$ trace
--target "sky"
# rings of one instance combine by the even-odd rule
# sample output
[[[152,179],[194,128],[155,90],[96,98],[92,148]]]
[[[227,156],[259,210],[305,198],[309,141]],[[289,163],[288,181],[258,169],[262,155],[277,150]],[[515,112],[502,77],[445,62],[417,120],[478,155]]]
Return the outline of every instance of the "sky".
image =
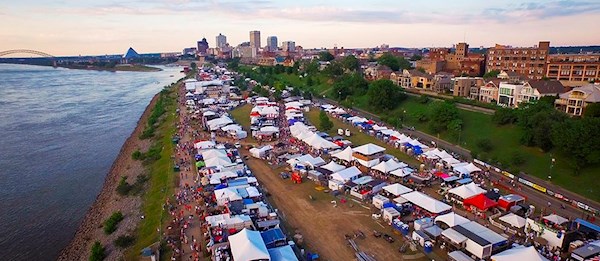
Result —
[[[231,0],[225,1],[207,0],[0,0],[0,51],[16,49],[32,49],[55,55],[84,55],[123,54],[130,46],[140,53],[165,52],[180,52],[183,48],[195,46],[197,41],[205,37],[211,47],[215,46],[215,37],[220,33],[226,35],[228,43],[234,46],[244,41],[249,41],[249,30],[261,30],[261,44],[266,45],[266,36],[277,35],[279,42],[290,40],[305,48],[331,48],[335,46],[347,48],[373,47],[385,44],[395,47],[450,47],[455,43],[466,41],[472,47],[492,47],[495,43],[516,46],[534,46],[540,41],[550,41],[552,46],[585,45],[600,45],[600,36],[597,30],[600,19],[600,0],[419,0],[375,0],[371,1],[345,0]]]

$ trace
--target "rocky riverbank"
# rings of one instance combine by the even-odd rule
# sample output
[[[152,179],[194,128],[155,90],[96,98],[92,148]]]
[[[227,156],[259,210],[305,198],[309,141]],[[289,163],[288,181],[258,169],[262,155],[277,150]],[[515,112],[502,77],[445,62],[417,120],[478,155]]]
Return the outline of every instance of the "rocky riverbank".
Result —
[[[106,249],[105,252],[107,256],[105,260],[120,260],[123,256],[123,252],[120,248],[115,248],[112,242],[118,237],[122,235],[133,235],[141,217],[141,205],[142,201],[139,196],[121,196],[115,191],[121,177],[126,177],[129,184],[135,183],[137,176],[145,173],[145,169],[141,162],[132,159],[132,154],[135,150],[146,151],[150,144],[151,140],[141,140],[138,138],[145,126],[155,104],[160,94],[157,93],[153,98],[138,121],[137,126],[123,145],[105,180],[103,187],[101,191],[83,219],[72,240],[60,253],[58,260],[88,260],[92,244],[96,241],[100,241]],[[116,231],[109,235],[105,234],[102,228],[103,223],[112,213],[120,210],[124,216],[124,220],[120,222]]]

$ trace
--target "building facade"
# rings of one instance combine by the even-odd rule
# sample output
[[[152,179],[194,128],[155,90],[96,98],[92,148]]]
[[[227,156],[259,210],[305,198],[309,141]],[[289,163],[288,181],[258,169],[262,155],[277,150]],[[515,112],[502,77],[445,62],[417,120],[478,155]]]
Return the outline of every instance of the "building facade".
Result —
[[[261,47],[261,44],[260,31],[250,31],[249,35],[250,41],[250,47],[254,50],[253,52],[253,56],[251,57],[255,57]]]
[[[550,55],[547,65],[546,77],[551,79],[558,80],[568,85],[575,85],[580,86],[595,80],[600,79],[600,54],[557,54],[553,55]]]
[[[282,51],[287,52],[294,52],[296,48],[295,47],[295,42],[293,41],[285,41],[283,42],[282,43]]]
[[[206,39],[207,38],[202,38],[202,40],[197,42],[197,51],[199,55],[206,55],[209,48],[209,45]]]
[[[466,97],[470,97],[472,87],[479,87],[484,84],[483,78],[479,77],[455,77],[453,80],[453,96]]]
[[[225,47],[227,44],[227,40],[225,35],[219,34],[220,35],[216,36],[216,47],[221,48]]]
[[[479,91],[479,101],[487,103],[496,103],[498,98],[498,93],[499,89],[500,79],[494,79],[486,82],[484,85],[480,86]]]
[[[531,47],[512,47],[495,44],[497,45],[487,50],[486,71],[489,72],[494,70],[501,71],[513,71],[525,76],[529,79],[542,79],[546,74],[546,65],[549,55],[549,48],[550,42],[546,41],[541,41],[537,46]]]
[[[505,107],[514,108],[518,106],[517,98],[524,86],[524,83],[517,83],[501,82],[499,86],[497,104]]]
[[[565,93],[559,95],[559,98],[555,100],[555,108],[568,114],[574,116],[582,116],[585,109],[589,104],[596,103],[600,103],[600,84],[596,83],[594,84],[588,84],[581,87],[577,87]]]
[[[278,50],[278,38],[275,36],[268,36],[267,39],[267,47],[268,51],[273,52]]]

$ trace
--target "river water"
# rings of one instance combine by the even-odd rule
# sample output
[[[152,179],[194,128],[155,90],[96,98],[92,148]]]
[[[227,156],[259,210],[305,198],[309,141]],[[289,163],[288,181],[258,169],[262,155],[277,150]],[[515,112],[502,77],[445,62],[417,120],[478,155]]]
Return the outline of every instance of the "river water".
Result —
[[[104,179],[124,142],[134,129],[139,118],[152,97],[164,87],[182,76],[178,67],[165,67],[159,72],[108,72],[79,70],[23,65],[0,64],[0,255],[2,260],[54,260],[71,239],[78,225],[102,187]]]

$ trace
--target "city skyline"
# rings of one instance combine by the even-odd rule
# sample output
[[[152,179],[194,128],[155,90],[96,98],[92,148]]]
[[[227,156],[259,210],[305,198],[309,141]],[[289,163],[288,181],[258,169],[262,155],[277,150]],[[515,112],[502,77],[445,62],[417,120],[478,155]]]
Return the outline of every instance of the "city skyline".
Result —
[[[72,3],[25,0],[20,2],[0,4],[0,21],[11,26],[0,29],[0,50],[19,49],[33,49],[56,55],[93,55],[122,53],[131,46],[141,53],[179,51],[183,48],[194,46],[197,41],[206,37],[210,47],[216,47],[215,38],[220,33],[226,36],[229,44],[233,46],[248,41],[248,31],[261,30],[261,43],[266,43],[266,36],[275,35],[281,42],[291,40],[306,48],[331,48],[335,45],[347,48],[361,48],[374,47],[385,43],[393,47],[449,47],[458,42],[466,41],[473,47],[490,47],[497,43],[515,46],[531,46],[546,39],[554,46],[581,45],[600,45],[600,39],[585,26],[572,26],[576,24],[595,24],[600,16],[600,2],[572,0],[531,2],[514,0],[488,3],[478,2],[474,3],[464,0],[449,2],[436,0],[425,3],[404,1],[374,1],[367,5],[359,1],[329,1],[277,2],[265,0],[229,1],[160,0],[99,3],[85,0]]]

